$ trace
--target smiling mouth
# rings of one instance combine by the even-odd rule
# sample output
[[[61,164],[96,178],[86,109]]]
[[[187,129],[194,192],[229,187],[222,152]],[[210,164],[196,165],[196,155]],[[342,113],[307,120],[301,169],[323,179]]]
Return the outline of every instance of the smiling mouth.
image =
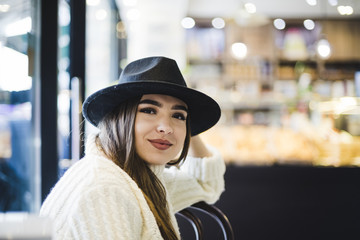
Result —
[[[165,150],[171,147],[173,144],[172,145],[169,141],[160,139],[153,139],[148,141],[156,148],[160,150]]]

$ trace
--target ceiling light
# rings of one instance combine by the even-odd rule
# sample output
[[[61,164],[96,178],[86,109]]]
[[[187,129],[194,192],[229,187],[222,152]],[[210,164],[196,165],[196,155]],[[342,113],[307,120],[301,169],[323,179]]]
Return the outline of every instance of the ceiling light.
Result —
[[[341,16],[342,15],[349,15],[353,14],[353,8],[350,6],[338,6],[337,9]]]
[[[233,43],[231,47],[231,52],[235,59],[241,60],[245,58],[247,54],[247,47],[244,43],[240,42],[236,42],[238,43]]]
[[[320,58],[325,59],[329,58],[331,54],[331,48],[329,43],[328,40],[324,39],[320,39],[317,44],[317,52],[320,57]]]
[[[256,6],[252,3],[245,3],[244,8],[245,6],[245,10],[249,13],[254,14],[252,13],[256,13]]]
[[[97,20],[104,20],[107,16],[107,11],[104,9],[100,9],[96,11],[95,16]]]
[[[328,0],[328,3],[332,6],[337,6],[338,4],[338,0]]]
[[[306,0],[307,3],[311,6],[316,6],[317,4],[317,0]]]
[[[137,0],[123,0],[124,5],[127,6],[135,6],[137,4]]]
[[[95,6],[99,5],[100,1],[101,0],[86,0],[86,4],[90,6]]]
[[[313,20],[309,19],[305,19],[303,23],[305,28],[308,30],[313,30],[315,28],[315,24]]]
[[[221,18],[214,18],[212,21],[212,23],[213,27],[217,29],[221,29],[225,27],[225,21]]]
[[[10,5],[6,4],[0,4],[0,12],[8,12],[10,8]]]
[[[182,27],[186,29],[190,29],[194,27],[195,25],[195,20],[192,18],[190,17],[186,17],[182,19],[181,23]]]
[[[71,20],[70,11],[68,5],[63,3],[62,1],[59,5],[59,10],[58,8],[59,14],[59,25],[62,26],[68,26],[70,24]]]
[[[274,27],[279,30],[283,30],[286,26],[286,24],[284,20],[282,19],[275,19],[273,22]]]

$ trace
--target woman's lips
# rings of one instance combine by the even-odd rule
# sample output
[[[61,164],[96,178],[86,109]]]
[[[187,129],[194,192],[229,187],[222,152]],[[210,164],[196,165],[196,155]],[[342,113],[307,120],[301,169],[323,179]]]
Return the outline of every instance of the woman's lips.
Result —
[[[160,150],[165,150],[171,147],[172,145],[169,141],[161,139],[150,139],[149,142],[156,148]]]

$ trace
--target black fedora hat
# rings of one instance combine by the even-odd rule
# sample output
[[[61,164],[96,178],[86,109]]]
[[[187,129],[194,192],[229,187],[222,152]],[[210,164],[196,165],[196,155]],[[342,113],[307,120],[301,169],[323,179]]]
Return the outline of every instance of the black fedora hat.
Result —
[[[84,101],[83,108],[83,115],[89,122],[95,126],[102,120],[104,116],[113,110],[117,106],[128,99],[146,94],[162,94],[172,96],[182,100],[188,105],[190,120],[191,132],[192,136],[196,135],[210,128],[218,122],[221,114],[220,108],[215,100],[203,93],[187,87],[186,83],[177,65],[175,60],[159,56],[140,59],[130,63],[125,67],[120,76],[118,84],[99,90],[91,95]]]

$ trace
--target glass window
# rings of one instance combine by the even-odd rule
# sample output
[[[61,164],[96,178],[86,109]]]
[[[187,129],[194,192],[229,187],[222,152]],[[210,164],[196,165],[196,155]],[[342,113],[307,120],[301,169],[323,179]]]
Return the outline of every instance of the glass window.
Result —
[[[36,64],[36,52],[37,46],[36,31],[37,1],[19,0],[14,1],[0,1],[0,121],[0,212],[17,211],[35,211],[39,208],[40,202],[40,187],[39,182],[40,161],[38,151],[38,141],[36,141],[38,134],[35,122],[34,105],[35,94],[34,93],[34,76]]]
[[[58,118],[58,136],[59,170],[59,177],[67,170],[71,163],[71,140],[70,136],[71,126],[70,120],[71,110],[71,104],[70,75],[69,71],[70,63],[70,25],[71,21],[70,10],[70,6],[66,0],[59,0],[59,9],[58,22],[59,26],[58,47]]]
[[[116,4],[114,0],[108,0],[104,1],[87,1],[86,14],[86,75],[85,94],[86,96],[100,89],[116,83],[119,76],[121,62],[126,56],[126,49],[124,37],[121,34],[121,25],[122,23],[119,18],[119,13]],[[89,132],[96,131],[93,126],[87,123],[85,128]]]

